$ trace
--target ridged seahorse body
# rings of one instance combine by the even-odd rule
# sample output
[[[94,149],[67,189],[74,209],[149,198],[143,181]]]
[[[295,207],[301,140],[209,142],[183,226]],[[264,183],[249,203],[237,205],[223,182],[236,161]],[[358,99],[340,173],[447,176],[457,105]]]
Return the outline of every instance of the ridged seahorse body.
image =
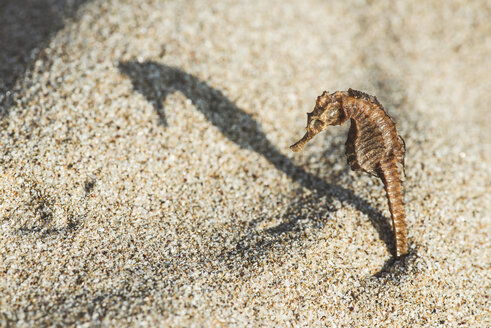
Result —
[[[316,106],[312,112],[308,114],[307,132],[302,139],[290,147],[294,151],[298,151],[317,134],[331,125],[339,125],[350,119],[351,123],[346,144],[346,152],[348,163],[352,170],[361,170],[379,177],[384,183],[392,219],[395,238],[396,256],[399,257],[407,253],[406,227],[404,207],[402,197],[402,186],[399,169],[404,169],[405,144],[403,140],[397,133],[394,122],[386,113],[383,107],[376,98],[360,91],[350,89],[346,91],[339,91],[331,94],[325,92],[317,98]]]

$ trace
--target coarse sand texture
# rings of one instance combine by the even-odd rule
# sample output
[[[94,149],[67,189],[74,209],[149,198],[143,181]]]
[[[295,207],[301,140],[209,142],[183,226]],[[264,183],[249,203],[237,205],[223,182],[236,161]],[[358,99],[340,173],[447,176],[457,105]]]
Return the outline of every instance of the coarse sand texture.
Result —
[[[491,3],[487,1],[319,1],[251,1],[5,0],[0,7],[0,327],[144,327],[491,327],[491,77]],[[344,153],[349,124],[330,128],[316,136],[302,152],[292,153],[288,147],[305,133],[305,112],[311,112],[318,94],[351,88],[375,95],[396,124],[397,131],[406,141],[406,178],[403,184],[409,255],[397,260],[393,257],[394,237],[383,183],[375,177],[350,170]]]

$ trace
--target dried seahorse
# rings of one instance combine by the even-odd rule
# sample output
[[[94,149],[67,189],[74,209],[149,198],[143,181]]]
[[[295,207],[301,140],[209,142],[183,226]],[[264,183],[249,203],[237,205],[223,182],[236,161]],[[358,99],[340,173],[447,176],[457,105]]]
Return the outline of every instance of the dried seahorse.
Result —
[[[340,91],[330,94],[326,91],[318,97],[313,111],[308,114],[307,131],[303,138],[289,148],[296,152],[301,150],[310,139],[331,125],[339,125],[350,119],[351,123],[346,144],[346,153],[349,164],[352,170],[361,170],[379,177],[384,183],[393,224],[397,258],[407,253],[406,228],[405,215],[401,191],[401,181],[398,169],[404,170],[405,145],[403,139],[397,135],[395,125],[376,98],[360,91],[350,89],[346,91]]]

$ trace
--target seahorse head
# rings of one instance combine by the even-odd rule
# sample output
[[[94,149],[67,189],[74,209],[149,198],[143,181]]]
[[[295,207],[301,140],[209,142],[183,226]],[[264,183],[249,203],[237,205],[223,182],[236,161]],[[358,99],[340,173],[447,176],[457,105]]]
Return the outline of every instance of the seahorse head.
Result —
[[[324,93],[318,97],[313,111],[307,114],[308,117],[307,122],[306,132],[302,139],[301,139],[289,148],[296,152],[301,150],[305,145],[309,141],[316,135],[327,128],[329,126],[342,124],[347,118],[341,104],[335,96],[330,94],[325,90]]]

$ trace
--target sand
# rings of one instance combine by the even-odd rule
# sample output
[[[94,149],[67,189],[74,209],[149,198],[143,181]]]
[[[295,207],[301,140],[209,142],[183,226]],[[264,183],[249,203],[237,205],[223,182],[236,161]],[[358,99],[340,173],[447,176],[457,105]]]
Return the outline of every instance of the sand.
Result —
[[[58,19],[41,19],[46,34],[19,33],[20,46],[2,54],[13,66],[3,65],[0,129],[0,326],[35,326],[302,327],[491,327],[491,121],[489,113],[491,82],[491,7],[488,1],[346,1],[105,1],[69,2],[69,9],[58,10]],[[307,115],[319,93],[355,88],[377,96],[394,120],[407,145],[406,178],[404,185],[410,255],[401,260],[394,260],[390,216],[383,187],[375,177],[349,170],[343,153],[348,126],[334,127],[314,139],[302,153],[292,153],[287,147],[303,135]],[[15,20],[20,28],[31,20]],[[2,33],[0,45],[10,40]],[[45,6],[60,6],[54,0]]]

